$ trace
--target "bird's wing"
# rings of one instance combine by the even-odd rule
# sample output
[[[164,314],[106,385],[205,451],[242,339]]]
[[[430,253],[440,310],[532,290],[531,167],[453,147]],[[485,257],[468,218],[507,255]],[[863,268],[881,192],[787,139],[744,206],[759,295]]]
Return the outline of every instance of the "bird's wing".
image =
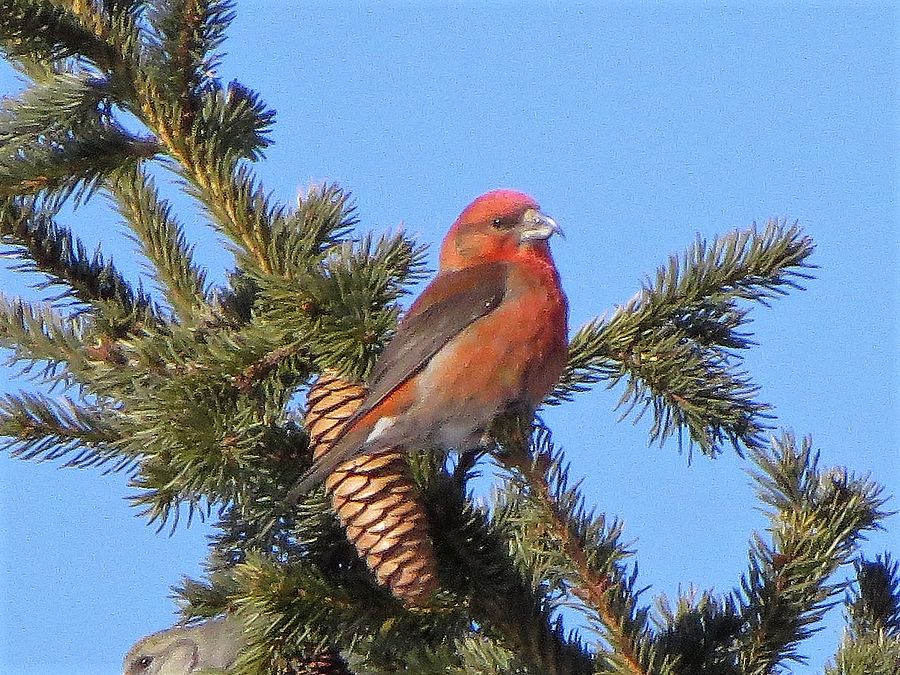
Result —
[[[439,274],[418,298],[398,325],[397,331],[376,362],[369,380],[368,393],[357,411],[349,418],[329,449],[300,479],[289,495],[288,501],[292,502],[357,452],[368,432],[358,439],[358,433],[350,434],[355,422],[371,411],[424,367],[437,352],[475,321],[492,312],[502,301],[507,289],[508,265],[504,263],[485,263],[485,264]]]
[[[360,414],[367,412],[422,368],[441,348],[475,321],[491,312],[501,303],[507,288],[508,265],[504,263],[489,263],[473,267],[441,274],[425,289],[399,324],[395,336],[387,345],[375,364],[369,379],[368,393],[360,409]]]

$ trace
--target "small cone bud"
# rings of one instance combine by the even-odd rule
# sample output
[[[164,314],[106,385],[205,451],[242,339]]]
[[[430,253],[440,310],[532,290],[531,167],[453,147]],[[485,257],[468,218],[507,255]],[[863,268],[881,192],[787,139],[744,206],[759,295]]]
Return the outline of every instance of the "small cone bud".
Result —
[[[428,530],[426,515],[418,489],[412,480],[404,451],[397,449],[392,451],[358,455],[340,465],[325,481],[326,488],[331,495],[334,509],[345,528],[348,537],[381,583],[387,585],[395,596],[408,604],[421,604],[437,590],[437,564]],[[330,372],[324,372],[309,391],[305,421],[315,459],[319,458],[337,437],[346,421],[360,405],[365,395],[365,388],[347,381]]]

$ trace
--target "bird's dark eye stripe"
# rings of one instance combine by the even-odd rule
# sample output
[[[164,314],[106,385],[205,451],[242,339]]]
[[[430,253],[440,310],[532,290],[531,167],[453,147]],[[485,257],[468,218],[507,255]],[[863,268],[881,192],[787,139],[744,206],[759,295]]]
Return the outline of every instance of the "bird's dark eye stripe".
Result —
[[[518,224],[519,220],[518,216],[514,215],[508,215],[506,216],[501,216],[494,219],[493,218],[492,225],[497,228],[506,229],[511,228]]]

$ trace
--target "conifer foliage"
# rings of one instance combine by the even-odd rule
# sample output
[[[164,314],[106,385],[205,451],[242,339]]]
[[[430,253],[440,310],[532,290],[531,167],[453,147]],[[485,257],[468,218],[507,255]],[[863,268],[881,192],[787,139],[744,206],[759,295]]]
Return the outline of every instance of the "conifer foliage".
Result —
[[[433,447],[391,459],[403,475],[391,508],[415,501],[415,523],[399,534],[425,542],[414,557],[385,562],[359,543],[372,523],[359,521],[359,491],[313,490],[295,506],[286,500],[288,489],[309,465],[329,410],[314,382],[361,383],[396,323],[400,298],[424,275],[422,248],[405,235],[362,236],[348,193],[333,184],[312,189],[293,205],[277,203],[253,175],[275,117],[256,92],[239,83],[223,84],[215,75],[217,52],[233,14],[231,3],[211,0],[0,0],[0,44],[7,59],[30,79],[29,88],[0,107],[0,233],[4,252],[21,270],[41,275],[46,302],[0,298],[0,343],[11,362],[55,389],[23,392],[0,399],[0,444],[15,457],[130,472],[134,505],[157,525],[175,527],[183,515],[216,518],[206,578],[179,587],[186,620],[229,614],[242,623],[245,642],[234,673],[580,673],[761,675],[789,668],[825,611],[846,591],[849,627],[830,674],[895,673],[900,656],[899,566],[888,557],[858,560],[855,543],[885,515],[885,497],[877,483],[844,470],[820,466],[810,440],[783,435],[768,439],[768,410],[740,357],[753,344],[745,329],[748,310],[797,288],[809,276],[812,242],[797,226],[775,221],[690,246],[682,257],[672,257],[631,301],[574,333],[566,374],[546,404],[561,405],[594,384],[619,387],[624,414],[649,415],[652,440],[681,442],[713,456],[729,446],[748,456],[770,526],[752,537],[746,572],[728,595],[686,595],[651,609],[640,600],[633,552],[622,542],[622,524],[587,507],[549,430],[534,420],[498,419],[490,448],[503,468],[493,502],[485,504],[467,486],[484,449],[463,450],[453,462]],[[136,286],[99,252],[90,253],[59,215],[98,192],[109,197],[156,276],[153,291]],[[193,258],[188,236],[156,182],[164,171],[174,172],[233,251],[236,265],[225,286],[212,287]],[[558,612],[563,605],[583,614],[588,629],[578,633],[565,630]],[[403,596],[409,568],[428,578],[425,590]],[[834,574],[844,564],[855,563],[858,581],[847,590]],[[301,402],[311,386],[309,418]]]

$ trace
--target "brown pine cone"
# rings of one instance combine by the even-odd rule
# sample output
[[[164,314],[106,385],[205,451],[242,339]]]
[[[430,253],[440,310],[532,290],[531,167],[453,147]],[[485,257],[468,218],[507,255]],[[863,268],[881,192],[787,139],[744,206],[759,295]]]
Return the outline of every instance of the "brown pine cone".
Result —
[[[311,657],[275,663],[274,668],[279,675],[353,675],[346,662],[336,649],[327,649]]]
[[[390,452],[358,455],[340,465],[325,481],[326,488],[331,495],[334,509],[346,530],[347,536],[381,583],[387,585],[395,596],[407,604],[422,604],[437,590],[437,564],[419,491],[412,479],[404,451],[398,449]],[[328,371],[322,373],[309,392],[305,421],[315,459],[320,457],[339,433],[344,423],[360,405],[365,395],[364,387],[347,381]]]
[[[306,672],[310,675],[352,675],[346,662],[336,650],[328,650],[318,654],[306,663]]]

